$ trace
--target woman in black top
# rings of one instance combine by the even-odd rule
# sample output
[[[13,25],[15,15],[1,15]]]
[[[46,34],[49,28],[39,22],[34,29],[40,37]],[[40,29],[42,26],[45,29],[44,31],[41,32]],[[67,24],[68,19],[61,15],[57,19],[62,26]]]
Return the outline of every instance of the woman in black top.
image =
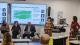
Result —
[[[13,26],[12,27],[11,31],[12,29],[12,38],[17,38],[17,35],[21,32],[21,28],[18,22],[19,21],[15,21]]]

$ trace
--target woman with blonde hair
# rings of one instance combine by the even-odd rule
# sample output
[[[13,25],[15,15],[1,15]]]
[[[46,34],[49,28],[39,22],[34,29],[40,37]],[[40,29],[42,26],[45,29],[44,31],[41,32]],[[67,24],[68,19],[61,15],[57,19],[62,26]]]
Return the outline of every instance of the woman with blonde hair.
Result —
[[[12,37],[10,33],[9,34],[10,29],[8,23],[4,20],[2,23],[2,24],[0,29],[3,36],[3,40],[1,45],[14,45],[12,41]]]
[[[47,34],[43,34],[40,39],[40,41],[41,45],[48,45],[50,38],[51,37]]]
[[[13,40],[12,42],[12,37],[9,32],[10,31],[4,30],[4,32],[2,32],[3,36],[3,40],[1,45],[14,45]]]

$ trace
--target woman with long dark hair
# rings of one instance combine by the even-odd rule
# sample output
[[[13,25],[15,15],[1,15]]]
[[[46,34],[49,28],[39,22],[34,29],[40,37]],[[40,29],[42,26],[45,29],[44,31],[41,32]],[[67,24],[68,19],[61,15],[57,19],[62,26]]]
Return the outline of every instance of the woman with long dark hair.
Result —
[[[3,21],[0,29],[2,34],[3,34],[3,40],[1,44],[2,45],[13,45],[12,39],[10,33],[9,34],[10,29],[8,24],[4,19]]]
[[[20,34],[21,30],[21,28],[18,22],[19,21],[15,21],[13,26],[12,27],[11,31],[12,29],[12,38],[17,38],[17,35]]]
[[[8,31],[9,33],[10,29],[8,23],[4,20],[2,23],[0,30],[1,30],[1,33],[5,33],[3,32]]]
[[[78,20],[76,16],[73,16],[73,22],[72,20],[70,31],[71,31],[70,36],[72,37],[76,37],[77,34],[79,30],[80,26],[78,23]]]

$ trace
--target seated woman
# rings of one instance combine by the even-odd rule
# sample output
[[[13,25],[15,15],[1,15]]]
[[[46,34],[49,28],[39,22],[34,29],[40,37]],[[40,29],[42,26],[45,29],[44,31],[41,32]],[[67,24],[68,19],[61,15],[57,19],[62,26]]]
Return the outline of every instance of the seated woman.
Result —
[[[15,38],[13,39],[17,38],[17,35],[20,34],[21,30],[21,28],[18,22],[19,21],[15,21],[13,26],[12,27],[11,31],[12,29],[12,38]]]
[[[14,45],[12,41],[11,35],[10,35],[9,31],[4,30],[2,33],[3,35],[3,40],[1,45]]]

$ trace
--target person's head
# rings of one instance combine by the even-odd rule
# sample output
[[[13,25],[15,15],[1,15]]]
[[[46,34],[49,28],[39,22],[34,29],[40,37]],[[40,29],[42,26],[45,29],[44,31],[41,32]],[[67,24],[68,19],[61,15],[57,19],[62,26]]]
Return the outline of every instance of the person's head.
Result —
[[[51,17],[49,17],[48,16],[47,21],[51,22]]]
[[[2,26],[6,26],[7,22],[4,20],[3,19]]]
[[[28,22],[28,26],[31,26],[31,22]]]
[[[6,43],[11,42],[11,36],[9,32],[5,32],[5,34],[4,35],[6,40],[5,41]]]
[[[14,21],[14,26],[18,26],[19,25],[18,21]]]
[[[49,41],[50,38],[48,34],[43,34],[40,39],[40,43],[43,45],[48,45]]]
[[[77,20],[77,16],[73,16],[73,21],[76,21],[77,23],[78,18]]]

